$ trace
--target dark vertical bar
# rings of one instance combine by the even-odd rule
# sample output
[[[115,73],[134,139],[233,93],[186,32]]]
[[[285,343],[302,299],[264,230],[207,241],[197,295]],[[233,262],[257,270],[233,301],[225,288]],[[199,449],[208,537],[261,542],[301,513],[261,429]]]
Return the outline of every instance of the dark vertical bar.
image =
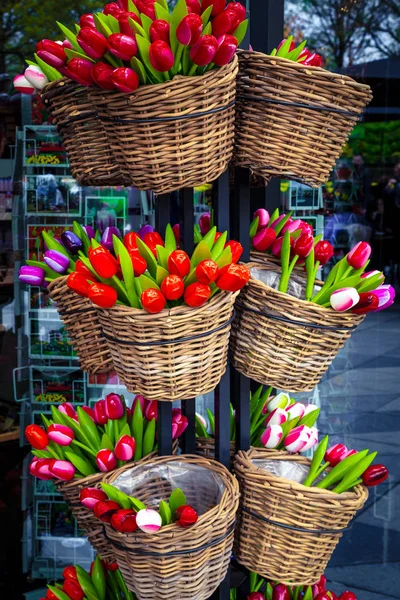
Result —
[[[158,407],[159,407],[158,424],[158,437],[159,455],[170,455],[172,452],[172,402],[164,401],[160,401]],[[164,194],[157,197],[155,202],[155,222],[156,230],[162,235],[164,235],[166,225],[170,222],[170,194]]]
[[[229,230],[229,169],[221,175],[213,185],[213,205],[215,222],[217,225],[218,231],[223,232]]]
[[[180,203],[183,214],[183,228],[182,237],[184,250],[191,256],[194,248],[194,237],[193,233],[194,219],[194,193],[193,188],[185,188],[180,191]],[[188,418],[188,426],[183,436],[183,451],[187,454],[194,454],[196,450],[195,421],[195,398],[183,400],[181,404],[183,414]]]

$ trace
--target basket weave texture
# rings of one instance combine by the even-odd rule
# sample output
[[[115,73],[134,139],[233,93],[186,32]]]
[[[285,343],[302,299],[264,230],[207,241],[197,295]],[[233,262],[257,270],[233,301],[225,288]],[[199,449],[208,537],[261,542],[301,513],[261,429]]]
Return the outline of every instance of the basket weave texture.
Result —
[[[259,52],[239,51],[239,72],[237,90],[237,107],[234,164],[238,166],[249,167],[254,174],[267,180],[271,177],[277,176],[300,181],[317,188],[327,180],[352,130],[372,96],[369,86],[360,84],[346,76],[330,72],[318,67],[310,67],[281,57],[271,57]]]
[[[213,438],[196,437],[196,453],[202,457],[215,459],[215,439]],[[230,460],[232,464],[236,453],[236,441],[230,441]]]
[[[100,373],[106,373],[112,370],[112,361],[107,342],[102,335],[100,323],[95,309],[88,299],[80,296],[71,290],[66,284],[67,276],[54,279],[49,285],[48,289],[50,298],[57,303],[57,310],[66,328],[75,351],[78,356],[81,368],[91,374]]]
[[[42,96],[43,100],[62,139],[67,152],[73,177],[82,185],[95,186],[129,185],[129,178],[122,172],[121,167],[115,159],[113,151],[113,143],[109,124],[101,121],[96,111],[101,103],[101,96],[98,90],[80,85],[66,78],[47,84]],[[97,98],[94,105],[93,94]]]
[[[220,292],[200,308],[192,308],[185,305],[162,311],[157,314],[150,314],[143,310],[117,305],[110,309],[97,309],[103,332],[108,342],[115,370],[129,392],[141,394],[149,399],[171,401],[194,397],[212,391],[217,385],[226,369],[228,347],[234,301],[238,293]]]
[[[363,320],[365,315],[338,312],[278,291],[251,277],[248,284],[243,289],[235,306],[237,312],[232,327],[230,351],[232,363],[236,370],[259,383],[294,392],[311,391],[321,379],[339,350],[350,336],[352,332]],[[255,263],[248,263],[247,268],[255,267],[269,271],[271,267]]]
[[[143,85],[131,94],[83,87],[64,79],[46,88],[43,96],[67,149],[73,176],[83,185],[131,185],[141,190],[152,190],[157,194],[170,192],[181,188],[204,184],[214,180],[225,171],[233,155],[236,81],[238,62],[236,55],[230,64],[197,77],[176,76],[171,81],[156,85]]]
[[[219,503],[214,505],[209,486],[200,488],[194,477],[192,486],[183,489],[189,505],[194,505],[200,516],[196,524],[188,528],[181,528],[175,524],[162,527],[156,534],[146,534],[142,532],[123,534],[116,531],[109,525],[105,525],[106,533],[112,543],[118,564],[128,588],[136,594],[139,600],[204,600],[209,598],[224,578],[229,566],[233,543],[234,527],[239,498],[239,488],[235,477],[219,463],[202,457],[189,455],[181,455],[177,457],[159,457],[135,468],[133,474],[135,476],[149,468],[177,461],[203,468],[218,475],[224,485],[224,490]],[[166,478],[155,477],[142,484],[135,495],[150,508],[157,508],[154,504],[154,496],[168,500],[172,490],[170,482]],[[106,479],[112,484],[118,476],[118,471]]]
[[[319,580],[342,534],[341,530],[345,528],[354,516],[364,505],[368,497],[368,491],[364,486],[358,485],[352,491],[339,494],[313,487],[306,487],[299,483],[274,475],[265,469],[258,468],[252,463],[253,459],[294,461],[309,466],[310,460],[304,457],[282,451],[259,449],[238,453],[235,460],[235,472],[239,480],[241,496],[237,532],[235,543],[235,556],[240,564],[268,579],[292,585],[310,585]]]
[[[94,516],[93,512],[83,506],[80,502],[80,493],[83,488],[92,487],[100,489],[100,485],[104,478],[104,473],[99,473],[80,479],[75,479],[70,482],[64,482],[57,485],[58,490],[62,495],[69,506],[80,528],[85,531],[90,543],[101,557],[108,562],[115,562],[115,558],[112,546],[104,534],[104,530],[102,522]]]

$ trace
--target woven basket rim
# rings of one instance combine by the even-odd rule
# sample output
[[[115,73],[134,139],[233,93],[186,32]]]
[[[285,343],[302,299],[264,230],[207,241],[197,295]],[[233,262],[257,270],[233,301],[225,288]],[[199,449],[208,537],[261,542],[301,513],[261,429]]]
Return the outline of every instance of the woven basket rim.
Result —
[[[297,298],[287,293],[281,292],[254,278],[250,272],[250,279],[249,283],[266,291],[270,294],[274,295],[291,304],[295,305],[296,303],[305,308],[318,312],[326,318],[334,315],[336,319],[343,313],[341,313],[330,308],[324,307],[313,302]],[[347,311],[342,314],[347,317],[351,317],[356,323],[360,322],[364,319],[365,315],[357,315]],[[269,270],[268,266],[261,264],[263,263],[250,262],[244,265],[250,270],[251,268],[255,267],[260,269]]]
[[[306,65],[283,57],[267,55],[261,52],[239,49],[237,52],[238,56],[247,56],[262,59],[272,67],[277,65],[286,66],[298,71],[299,75],[309,75],[320,76],[322,80],[327,77],[331,78],[333,80],[349,83],[361,90],[369,91],[372,98],[372,93],[369,85],[360,83],[348,76],[339,73],[335,73],[321,67]]]
[[[234,501],[239,498],[239,485],[237,480],[228,469],[216,460],[198,455],[182,454],[174,456],[160,456],[147,460],[143,460],[138,464],[134,466],[139,468],[155,466],[159,462],[187,462],[192,464],[208,462],[208,468],[221,477],[223,483],[229,482],[235,490],[235,494],[230,498],[228,489],[225,489],[218,504],[199,516],[198,521],[189,528],[179,528],[177,533],[176,522],[162,527],[158,532],[144,535],[151,535],[153,540],[162,542],[174,539],[178,541],[189,533],[195,534],[202,526],[204,522],[209,523],[219,518],[220,508],[222,504],[230,501]],[[143,542],[143,533],[122,533],[112,529],[113,533],[119,538],[124,539],[134,540],[140,535],[138,542]],[[107,482],[112,484],[118,476],[117,471],[122,472],[128,469],[127,465],[114,471],[112,477],[107,477]]]
[[[308,458],[299,454],[292,454],[287,451],[253,448],[247,451],[239,451],[237,456],[243,460],[249,472],[258,476],[261,473],[265,474],[271,480],[285,485],[289,488],[299,492],[307,491],[307,493],[315,494],[315,498],[324,496],[328,499],[345,500],[359,500],[368,495],[368,489],[363,485],[359,484],[352,489],[355,491],[349,491],[338,494],[332,491],[311,486],[309,487],[297,482],[283,477],[279,477],[267,470],[256,467],[251,461],[251,459],[279,460],[288,460],[311,466],[311,460]]]
[[[57,285],[61,283],[62,286],[67,280],[68,279],[68,275],[62,275],[59,277],[57,277],[50,282],[49,283],[46,289],[51,292]]]
[[[75,478],[70,481],[61,481],[55,482],[56,488],[61,488],[68,491],[81,485],[87,486],[86,485],[90,486],[91,483],[95,483],[98,480],[102,480],[104,476],[104,472],[100,472],[88,476],[79,478]]]
[[[194,83],[202,81],[208,81],[217,77],[222,73],[222,75],[236,68],[238,61],[238,57],[236,53],[233,58],[228,64],[208,72],[203,75],[195,75],[191,76],[178,74],[174,76],[171,80],[150,85],[144,84],[139,86],[134,92],[128,93],[120,92],[116,90],[108,90],[98,87],[93,86],[92,90],[110,96],[117,98],[126,97],[131,98],[140,97],[142,91],[145,89],[147,94],[150,91],[159,92],[172,85],[176,85],[184,81],[191,81]],[[63,77],[55,81],[50,82],[42,89],[41,96],[45,95],[48,91],[63,87],[70,83],[77,88],[83,88],[86,87],[66,77]]]
[[[239,293],[240,292],[227,292],[221,290],[202,306],[194,308],[184,304],[176,307],[165,309],[155,314],[149,313],[145,310],[118,304],[115,305],[109,309],[103,309],[93,304],[93,307],[98,310],[111,312],[120,316],[132,316],[136,318],[140,318],[140,316],[145,316],[147,320],[150,316],[154,319],[168,319],[177,316],[187,316],[198,315],[207,312],[211,308],[220,308],[216,305],[222,305],[227,298],[233,296],[234,300]]]

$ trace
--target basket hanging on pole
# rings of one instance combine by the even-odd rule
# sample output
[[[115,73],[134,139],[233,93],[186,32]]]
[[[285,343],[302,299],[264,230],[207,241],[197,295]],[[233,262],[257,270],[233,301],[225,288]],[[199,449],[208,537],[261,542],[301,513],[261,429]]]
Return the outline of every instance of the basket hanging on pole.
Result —
[[[182,188],[205,184],[215,180],[226,170],[233,154],[236,82],[238,62],[236,55],[230,64],[197,77],[177,76],[165,83],[142,86],[130,94],[81,86],[66,79],[47,85],[43,94],[44,101],[62,138],[68,153],[72,174],[81,185],[130,185],[142,190],[152,190],[158,194],[171,192]]]
[[[91,374],[102,373],[109,373],[112,369],[112,360],[107,343],[102,334],[100,324],[96,310],[88,299],[80,296],[70,289],[66,284],[67,276],[63,276],[52,281],[48,286],[49,296],[57,305],[57,310],[66,328],[75,351],[78,356],[81,369]]]
[[[352,130],[372,96],[369,86],[360,84],[349,77],[327,71],[319,67],[306,66],[294,61],[253,51],[239,51],[239,71],[237,91],[237,104],[234,165],[248,167],[254,175],[267,181],[272,177],[280,177],[298,181],[317,188],[326,182]]]

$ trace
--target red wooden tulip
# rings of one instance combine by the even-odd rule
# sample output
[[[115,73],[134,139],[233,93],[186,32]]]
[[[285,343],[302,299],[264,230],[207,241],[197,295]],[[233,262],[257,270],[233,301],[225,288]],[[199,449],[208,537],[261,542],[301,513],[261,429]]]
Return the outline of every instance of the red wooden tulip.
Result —
[[[67,57],[64,49],[62,45],[58,44],[51,40],[45,39],[37,43],[36,48],[36,52],[39,57],[40,58],[49,65],[57,69],[61,68],[65,65],[67,61]]]
[[[85,14],[80,17],[79,21],[79,25],[81,28],[85,27],[96,28],[93,14]]]
[[[338,600],[357,600],[357,598],[355,594],[353,592],[346,590],[338,597]]]
[[[377,309],[379,305],[379,299],[377,295],[372,292],[360,292],[359,295],[359,300],[357,304],[350,311],[357,314],[366,314]]]
[[[265,227],[256,233],[252,240],[252,244],[254,248],[258,251],[265,251],[270,248],[276,239],[277,235],[275,231],[271,228]]]
[[[232,59],[235,54],[238,44],[236,38],[232,35],[227,34],[222,36],[218,40],[218,49],[214,57],[213,62],[218,66],[223,66],[229,63]]]
[[[292,249],[292,253],[302,258],[306,258],[312,249],[314,244],[314,240],[313,236],[309,233],[302,233],[299,238],[296,239],[293,243]]]
[[[138,248],[136,239],[139,237],[138,233],[134,232],[130,232],[124,235],[123,242],[128,251],[135,250]]]
[[[115,446],[114,451],[115,455],[118,460],[127,461],[131,460],[134,455],[136,447],[136,443],[134,438],[128,435],[123,435],[118,441]]]
[[[161,292],[163,293],[167,300],[177,300],[183,295],[184,291],[184,282],[182,278],[178,275],[170,274],[162,280],[161,288]]]
[[[186,4],[189,11],[190,12],[200,15],[202,11],[199,0],[186,0]]]
[[[95,488],[87,487],[89,488],[83,488],[80,492],[80,501],[82,505],[91,510],[93,510],[95,505],[100,501],[108,500],[108,496],[103,490]]]
[[[233,11],[236,13],[237,18],[239,22],[240,23],[246,19],[246,9],[245,5],[244,5],[239,2],[230,2],[228,5],[226,10]]]
[[[226,243],[225,247],[229,247],[231,248],[232,258],[232,262],[236,264],[239,260],[243,252],[243,248],[241,244],[239,242],[232,240],[231,240]]]
[[[207,234],[210,229],[211,225],[211,216],[209,212],[202,214],[200,218],[199,219],[199,223],[200,231],[203,236]]]
[[[348,450],[346,446],[342,444],[335,444],[327,450],[324,456],[324,460],[329,463],[332,467],[336,466],[344,457],[344,455]]]
[[[105,5],[103,10],[103,14],[107,15],[111,15],[117,18],[122,15],[124,11],[121,8],[116,2],[112,2]]]
[[[200,37],[202,32],[203,25],[201,17],[197,14],[191,13],[184,17],[178,25],[176,32],[176,37],[180,43],[187,46],[191,46],[195,44]]]
[[[147,268],[147,264],[145,259],[137,252],[130,251],[132,252],[129,252],[132,263],[135,277],[139,277],[140,275],[144,274]]]
[[[285,237],[281,236],[276,239],[272,245],[271,250],[272,253],[275,257],[280,258],[281,256],[282,246],[284,238]],[[289,241],[291,247],[293,244],[293,240],[290,236]]]
[[[117,273],[119,266],[118,262],[114,256],[107,250],[104,247],[100,246],[96,248],[90,248],[88,254],[89,259],[92,266],[100,277],[107,279],[113,277]]]
[[[151,288],[142,292],[141,297],[141,302],[144,309],[148,312],[153,314],[158,313],[165,308],[166,303],[166,299],[162,292],[156,289]]]
[[[108,472],[116,468],[117,465],[116,458],[113,452],[107,449],[102,449],[97,453],[96,458],[96,462],[99,469],[103,472]]]
[[[93,303],[102,308],[110,308],[115,305],[118,297],[117,292],[114,288],[106,284],[98,283],[93,283],[89,288],[88,293],[88,297]]]
[[[170,47],[166,42],[161,40],[157,40],[150,45],[149,51],[149,55],[150,61],[154,69],[160,72],[165,72],[170,70],[174,64],[174,55]]]
[[[213,7],[211,15],[214,17],[220,13],[225,9],[225,0],[202,0],[202,11],[204,12],[209,6]]]
[[[105,398],[105,411],[108,418],[112,420],[117,420],[121,419],[124,415],[125,411],[125,405],[120,395],[115,393],[109,393]]]
[[[77,36],[77,41],[80,46],[87,55],[91,58],[95,60],[100,59],[105,53],[108,49],[107,41],[105,37],[99,32],[97,30],[90,27],[82,27]]]
[[[94,507],[94,512],[95,516],[101,520],[101,521],[109,523],[113,514],[122,508],[117,502],[109,500],[103,501],[98,501]]]
[[[101,399],[102,400],[97,401],[94,406],[94,410],[95,420],[98,425],[104,425],[107,423],[108,419],[107,412],[106,414],[105,400]]]
[[[365,486],[372,487],[378,485],[387,479],[389,475],[388,469],[384,465],[380,464],[373,464],[375,465],[370,465],[362,475],[362,479]]]
[[[238,291],[244,287],[250,278],[250,273],[248,269],[242,265],[238,265],[233,263],[226,266],[221,270],[218,278],[215,284],[222,290],[227,291],[234,292]]]
[[[45,600],[59,600],[58,596],[57,596],[49,589],[48,588],[45,598]]]
[[[202,35],[198,40],[190,49],[190,58],[195,65],[202,66],[206,66],[212,62],[216,53],[218,49],[218,43],[216,38],[212,35]]]
[[[25,436],[28,441],[34,449],[39,450],[43,450],[47,447],[49,443],[49,439],[47,434],[40,426],[35,424],[31,424],[26,427],[25,432]]]
[[[104,89],[114,89],[114,85],[112,81],[112,74],[115,68],[102,62],[98,62],[92,66],[91,74],[94,81],[98,86]]]
[[[127,533],[132,533],[138,528],[136,522],[136,514],[133,510],[129,509],[123,509],[119,510],[111,516],[111,526],[116,530],[120,532]]]
[[[315,261],[319,262],[321,266],[325,265],[330,259],[334,253],[334,249],[332,245],[327,241],[321,240],[316,244],[314,249],[315,257]]]
[[[141,21],[139,17],[134,13],[124,13],[118,19],[120,32],[126,35],[133,37],[136,33],[129,21],[129,17],[136,22],[141,25]]]
[[[170,255],[168,259],[168,270],[171,274],[175,274],[179,275],[183,278],[190,273],[190,259],[186,252],[182,250],[174,250]]]
[[[69,481],[73,479],[75,474],[76,470],[73,464],[68,461],[62,460],[53,460],[53,462],[49,465],[49,469],[55,478],[59,479],[62,481]]]
[[[77,580],[65,579],[63,586],[63,590],[71,600],[82,600],[86,597],[78,581]]]
[[[151,1],[147,1],[140,12],[144,14],[154,21],[156,18],[155,10],[154,3],[155,5],[155,0],[149,0]]]
[[[273,588],[272,599],[273,600],[290,600],[291,596],[289,591],[286,585],[282,584],[278,584]]]
[[[151,25],[149,30],[150,38],[151,42],[154,42],[158,40],[164,41],[168,46],[170,43],[170,26],[168,22],[164,20],[160,19],[156,19]]]
[[[215,17],[212,22],[212,32],[215,37],[219,37],[225,34],[234,32],[240,22],[237,17],[236,13],[228,8],[226,10]]]
[[[184,295],[184,299],[185,303],[192,307],[199,307],[203,305],[210,297],[211,293],[211,289],[208,285],[201,283],[191,283],[185,290]]]
[[[85,275],[89,278],[94,279],[94,275],[92,273],[80,259],[78,259],[75,264],[75,267],[76,271]]]
[[[113,71],[111,79],[116,89],[121,92],[129,93],[135,91],[139,85],[139,79],[137,74],[134,70],[127,67],[119,67]]]
[[[219,269],[217,263],[210,259],[205,259],[198,264],[196,268],[196,274],[197,280],[201,283],[205,284],[209,284],[215,282],[217,278],[219,273]]]
[[[156,401],[149,401],[146,407],[145,406],[144,414],[145,418],[149,421],[153,419],[158,419],[158,402]]]
[[[68,565],[70,566],[65,567],[63,571],[62,575],[64,579],[71,579],[77,581],[78,581],[76,569],[76,567],[72,565]]]
[[[247,600],[265,600],[265,596],[260,592],[252,592],[247,596]]]
[[[164,247],[165,245],[164,241],[160,235],[159,233],[154,231],[155,232],[150,232],[145,234],[143,238],[143,240],[145,243],[151,250],[157,259],[157,251],[156,246],[159,245]]]
[[[363,268],[371,255],[371,246],[366,242],[360,242],[356,244],[348,254],[346,258],[349,265],[355,269]]]
[[[194,508],[188,505],[183,505],[178,507],[175,513],[177,519],[176,524],[183,528],[188,527],[192,525],[197,522],[198,518],[198,514]]]
[[[67,69],[67,73],[70,78],[79,83],[85,86],[89,86],[93,84],[92,71],[93,63],[87,59],[75,57],[68,61]]]
[[[126,61],[130,61],[132,57],[136,56],[138,49],[135,37],[125,35],[121,33],[112,33],[108,38],[108,46],[111,53],[122,60]]]

